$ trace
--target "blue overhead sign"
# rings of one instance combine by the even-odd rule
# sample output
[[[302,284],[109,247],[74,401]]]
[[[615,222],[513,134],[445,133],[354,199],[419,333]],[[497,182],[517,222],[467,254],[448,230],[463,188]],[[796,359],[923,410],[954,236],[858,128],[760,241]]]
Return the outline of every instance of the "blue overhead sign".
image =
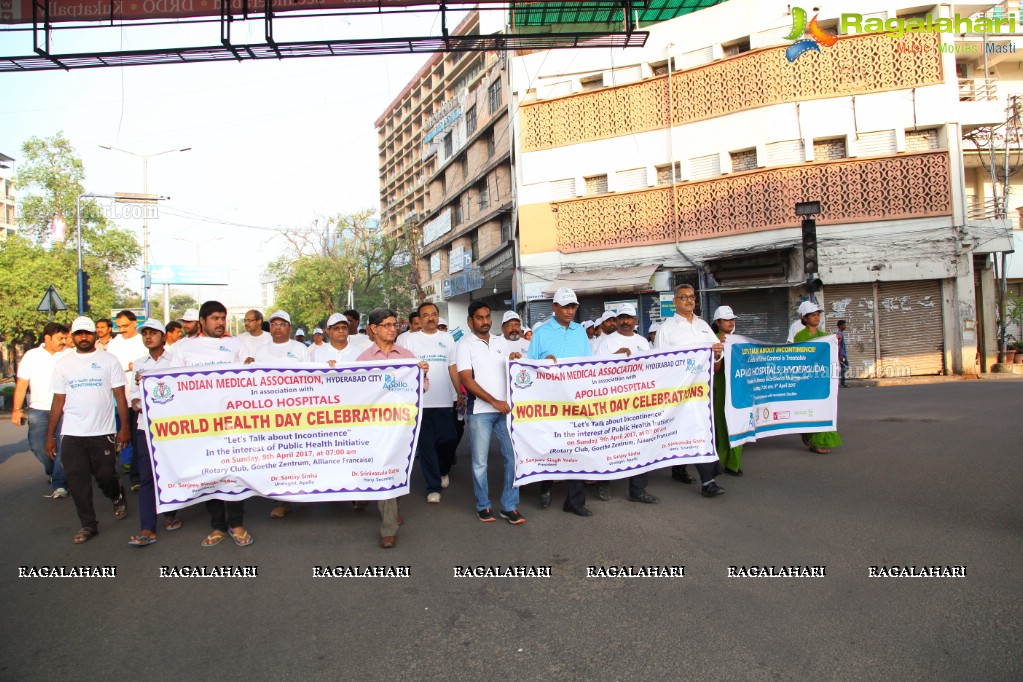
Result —
[[[197,266],[161,265],[150,265],[151,283],[156,284],[181,285],[187,284],[198,285],[229,285],[229,272],[223,267]]]

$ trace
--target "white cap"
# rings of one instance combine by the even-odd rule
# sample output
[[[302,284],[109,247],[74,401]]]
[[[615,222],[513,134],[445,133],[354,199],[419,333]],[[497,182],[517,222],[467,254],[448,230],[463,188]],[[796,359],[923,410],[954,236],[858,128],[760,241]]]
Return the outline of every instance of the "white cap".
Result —
[[[295,335],[296,337],[301,336],[305,337],[305,330],[301,328],[300,328],[295,331]],[[289,324],[290,322],[290,318],[289,320]]]
[[[332,327],[336,324],[343,322],[348,327],[348,321],[346,317],[341,313],[334,313],[329,317],[326,325],[328,329]]]
[[[89,318],[84,316],[80,316],[73,321],[71,327],[71,333],[73,334],[80,331],[95,333],[96,329],[94,321]]]
[[[323,330],[322,329],[317,327],[313,331],[313,335],[320,334],[322,335],[323,334]]]
[[[614,311],[605,311],[605,313],[600,316],[595,323],[596,325],[600,325],[604,323],[607,319],[613,319],[616,317]]]
[[[656,322],[652,323],[648,331],[648,333],[654,333],[658,332],[660,327],[660,323]]]
[[[737,319],[737,317],[730,306],[720,306],[714,310],[712,320],[732,320]]]
[[[821,311],[821,308],[815,303],[809,301],[805,301],[800,304],[798,309],[798,313],[801,318],[809,314]]]
[[[637,316],[635,307],[631,304],[627,303],[620,306],[615,316],[617,317],[624,316],[628,316],[635,317]]]
[[[531,328],[527,326],[522,326],[523,332],[527,332],[531,331]]]
[[[587,320],[582,323],[582,328],[587,329],[592,328],[594,325],[593,321]]]
[[[140,332],[145,329],[152,329],[162,333],[166,333],[165,325],[162,322],[155,318],[150,317],[145,320],[138,328],[139,333]]]
[[[440,317],[438,321],[438,326],[448,326],[447,322],[444,318]]]
[[[553,303],[563,306],[574,304],[578,304],[578,300],[575,293],[571,288],[563,287],[557,290],[553,298]]]
[[[520,316],[513,311],[509,311],[504,312],[502,319],[502,325],[508,322],[513,320],[517,320],[521,322]]]
[[[278,310],[269,316],[268,321],[271,321],[275,319],[280,319],[286,322],[290,325],[291,321],[290,315],[286,312],[282,310]]]
[[[185,311],[181,318],[182,321],[195,322],[199,320],[199,310],[190,308]]]

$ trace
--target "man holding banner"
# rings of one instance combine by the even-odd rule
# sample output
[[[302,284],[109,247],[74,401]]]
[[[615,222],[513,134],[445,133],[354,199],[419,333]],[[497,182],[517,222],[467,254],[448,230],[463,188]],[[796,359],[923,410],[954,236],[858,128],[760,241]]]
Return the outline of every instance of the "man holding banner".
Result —
[[[655,341],[655,349],[665,349],[684,344],[702,342],[711,343],[714,361],[714,371],[718,369],[723,357],[723,345],[718,339],[711,328],[704,320],[695,316],[696,294],[695,290],[691,285],[681,284],[674,289],[675,316],[661,323]],[[702,483],[702,494],[706,497],[713,497],[725,492],[715,483],[715,477],[720,468],[720,462],[706,462],[695,465]],[[672,477],[684,483],[691,483],[692,479],[682,466],[672,466]]]
[[[397,313],[385,308],[376,308],[369,315],[368,325],[374,339],[374,344],[358,356],[357,362],[380,362],[395,359],[418,359],[411,351],[395,344],[398,333]],[[402,521],[399,512],[398,497],[377,501],[382,520],[380,528],[380,547],[385,549],[394,547],[396,543],[396,532]],[[429,390],[429,380],[427,375],[431,366],[425,361],[420,361],[419,366],[423,372],[423,384],[424,392]]]
[[[556,363],[560,359],[587,357],[591,355],[590,342],[585,331],[581,325],[573,321],[579,306],[577,296],[572,289],[563,287],[556,291],[553,301],[553,316],[550,321],[537,327],[530,342],[528,358],[533,360],[548,359]],[[583,481],[573,480],[567,482],[568,487],[567,496],[563,507],[564,511],[584,517],[592,516],[592,511],[585,506],[586,493]],[[541,481],[541,506],[545,508],[551,505],[552,480]]]

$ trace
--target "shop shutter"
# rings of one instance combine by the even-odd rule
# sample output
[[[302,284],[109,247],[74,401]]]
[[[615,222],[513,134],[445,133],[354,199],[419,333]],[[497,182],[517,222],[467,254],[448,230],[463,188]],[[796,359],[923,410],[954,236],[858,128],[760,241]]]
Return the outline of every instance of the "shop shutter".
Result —
[[[526,312],[524,326],[534,327],[539,323],[549,318],[553,312],[553,301],[548,299],[546,300],[537,300],[528,302]]]
[[[881,349],[881,364],[878,368],[878,375],[895,377],[940,374],[945,371],[944,356],[941,284],[936,280],[889,282],[879,283],[877,295]]]
[[[720,304],[730,306],[738,317],[736,321],[736,333],[766,343],[784,343],[790,323],[788,309],[788,288],[781,287],[751,290],[720,292]],[[708,317],[714,313],[710,310]]]
[[[873,378],[876,359],[874,296],[872,282],[852,284],[826,286],[823,294],[826,323],[826,330],[830,332],[836,330],[838,320],[845,320],[848,324],[845,335],[846,350],[850,368],[848,374],[849,378]]]

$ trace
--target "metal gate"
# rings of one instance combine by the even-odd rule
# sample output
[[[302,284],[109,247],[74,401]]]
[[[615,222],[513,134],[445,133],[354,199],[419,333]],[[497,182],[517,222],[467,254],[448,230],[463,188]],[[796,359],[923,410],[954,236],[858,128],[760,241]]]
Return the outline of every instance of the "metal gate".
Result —
[[[860,283],[856,284],[834,285],[825,287],[824,298],[828,332],[836,331],[838,320],[845,320],[848,324],[845,335],[846,350],[850,368],[847,376],[854,378],[869,378],[875,376],[875,365],[877,360],[874,306],[874,289],[872,283]]]
[[[945,372],[941,284],[935,280],[920,281],[882,282],[877,285],[877,297],[880,335],[880,362],[877,369],[879,377],[896,377],[941,374]]]
[[[738,317],[736,324],[736,333],[754,339],[768,343],[784,343],[790,322],[789,317],[788,288],[779,287],[752,290],[720,292],[720,305],[730,306]]]

